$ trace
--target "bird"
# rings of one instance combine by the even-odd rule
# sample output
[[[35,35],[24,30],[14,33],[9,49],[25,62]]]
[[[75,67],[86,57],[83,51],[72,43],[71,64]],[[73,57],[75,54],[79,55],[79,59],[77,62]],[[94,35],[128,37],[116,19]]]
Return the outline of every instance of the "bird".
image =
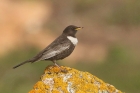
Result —
[[[61,60],[69,56],[73,51],[78,42],[78,40],[75,35],[76,35],[77,31],[83,28],[84,27],[79,27],[74,25],[70,25],[66,27],[63,31],[61,35],[57,38],[49,45],[44,49],[36,55],[30,59],[27,60],[13,67],[13,69],[14,69],[24,64],[29,63],[34,63],[34,62],[46,60],[51,61],[55,64],[54,65],[60,68],[60,67],[56,62],[57,60]]]

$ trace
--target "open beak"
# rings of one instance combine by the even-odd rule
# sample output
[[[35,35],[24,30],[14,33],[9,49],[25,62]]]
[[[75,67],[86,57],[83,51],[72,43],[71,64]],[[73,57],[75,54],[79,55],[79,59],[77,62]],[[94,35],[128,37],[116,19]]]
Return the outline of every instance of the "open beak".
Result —
[[[78,30],[77,31],[81,29],[83,29],[83,27],[78,27],[74,30]]]

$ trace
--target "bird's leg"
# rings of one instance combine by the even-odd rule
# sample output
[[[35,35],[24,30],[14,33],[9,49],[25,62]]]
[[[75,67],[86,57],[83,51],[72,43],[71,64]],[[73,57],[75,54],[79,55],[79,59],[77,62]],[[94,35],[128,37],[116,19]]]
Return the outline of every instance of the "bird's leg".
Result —
[[[56,60],[51,61],[55,64],[54,65],[58,67],[58,69],[59,67],[61,71],[65,73],[68,71],[66,70],[61,68],[56,62]]]
[[[51,61],[53,62],[55,66],[59,67],[61,70],[61,68],[56,62],[56,60]]]

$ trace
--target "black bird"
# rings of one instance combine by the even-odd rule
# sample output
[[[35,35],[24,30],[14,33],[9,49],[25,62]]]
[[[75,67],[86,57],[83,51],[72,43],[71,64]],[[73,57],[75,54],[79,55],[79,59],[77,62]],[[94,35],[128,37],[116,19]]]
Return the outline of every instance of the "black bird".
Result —
[[[84,27],[78,27],[73,25],[69,25],[71,26],[66,27],[61,35],[57,38],[49,45],[43,50],[35,56],[34,57],[19,64],[13,67],[14,69],[26,63],[30,63],[29,62],[33,63],[37,61],[45,60],[49,60],[53,62],[54,64],[60,68],[59,65],[56,64],[56,60],[60,60],[65,58],[69,56],[73,51],[75,47],[78,42],[78,41],[75,35],[77,31],[83,28]]]

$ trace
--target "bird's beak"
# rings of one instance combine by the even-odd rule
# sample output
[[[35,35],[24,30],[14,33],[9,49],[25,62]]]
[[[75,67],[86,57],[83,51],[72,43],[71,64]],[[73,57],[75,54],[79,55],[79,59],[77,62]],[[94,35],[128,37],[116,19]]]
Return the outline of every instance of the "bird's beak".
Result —
[[[78,30],[77,31],[81,29],[83,29],[83,27],[78,27],[74,30]]]

